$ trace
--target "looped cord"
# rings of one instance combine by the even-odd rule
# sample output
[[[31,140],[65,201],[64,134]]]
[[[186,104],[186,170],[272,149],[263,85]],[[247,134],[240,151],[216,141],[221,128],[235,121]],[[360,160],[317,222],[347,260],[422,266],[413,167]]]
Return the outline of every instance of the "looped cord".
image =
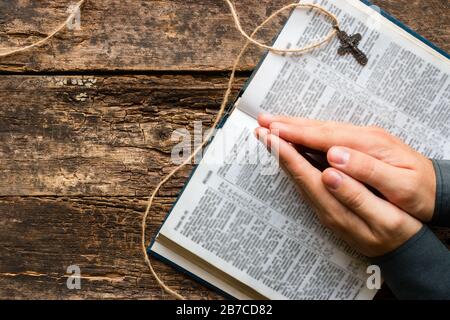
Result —
[[[77,12],[81,7],[84,4],[85,0],[82,0],[78,2],[78,3],[74,8],[72,12],[65,21],[56,28],[46,37],[29,45],[15,49],[10,50],[5,52],[0,52],[0,58],[5,57],[25,51],[39,46],[44,44],[49,40],[55,36],[55,35],[66,27],[75,16]]]
[[[294,3],[287,5],[276,11],[265,20],[260,26],[264,25],[269,22],[277,16],[287,10],[293,8],[308,8],[316,10],[325,15],[329,17],[333,22],[333,28],[331,32],[324,38],[320,41],[301,48],[286,49],[276,48],[272,46],[269,46],[257,41],[253,38],[253,34],[250,36],[244,31],[240,23],[240,21],[235,8],[233,4],[230,0],[225,0],[229,7],[232,15],[234,19],[235,25],[238,30],[244,38],[251,43],[261,48],[263,48],[275,53],[302,53],[310,51],[315,48],[322,46],[324,44],[329,42],[337,32],[336,29],[339,28],[339,21],[335,15],[326,9],[318,5],[314,4],[308,4]]]
[[[336,33],[335,27],[339,27],[339,21],[332,13],[317,5],[313,4],[300,4],[296,3],[285,6],[274,13],[264,21],[248,36],[242,28],[234,6],[230,0],[225,0],[230,8],[236,27],[242,35],[247,40],[238,55],[233,65],[227,87],[218,113],[211,127],[215,129],[223,115],[228,103],[234,81],[237,68],[242,57],[246,51],[250,43],[278,54],[283,53],[303,53],[314,49],[330,41]],[[263,27],[277,16],[292,8],[312,8],[328,16],[334,21],[332,31],[321,41],[307,46],[307,47],[295,49],[282,49],[262,44],[253,38],[260,30]],[[181,300],[185,299],[182,295],[167,286],[155,271],[148,255],[145,235],[147,218],[152,207],[153,202],[157,194],[163,185],[175,174],[182,168],[191,162],[203,148],[213,135],[213,130],[211,130],[204,139],[201,145],[196,148],[192,154],[173,170],[164,177],[158,184],[149,198],[145,212],[143,216],[141,228],[141,248],[147,265],[152,275],[163,290],[173,298]]]

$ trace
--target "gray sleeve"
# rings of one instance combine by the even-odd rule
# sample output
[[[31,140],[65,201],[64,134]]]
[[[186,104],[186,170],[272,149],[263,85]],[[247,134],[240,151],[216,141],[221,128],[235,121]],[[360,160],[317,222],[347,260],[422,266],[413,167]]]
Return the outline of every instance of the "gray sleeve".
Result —
[[[380,267],[383,276],[387,284],[398,299],[443,299],[450,300],[450,252],[426,225],[419,232],[399,248],[384,256],[372,259],[372,262]]]
[[[436,176],[436,193],[435,210],[430,224],[438,226],[450,227],[450,161],[446,160],[433,160],[434,167]]]

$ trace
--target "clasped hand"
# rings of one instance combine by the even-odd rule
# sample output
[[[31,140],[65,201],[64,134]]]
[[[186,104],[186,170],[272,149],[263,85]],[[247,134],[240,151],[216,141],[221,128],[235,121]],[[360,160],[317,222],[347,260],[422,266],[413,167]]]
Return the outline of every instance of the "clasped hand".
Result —
[[[431,161],[382,129],[375,127],[360,127],[341,123],[320,121],[263,114],[258,119],[260,127],[256,129],[255,133],[259,140],[276,153],[283,168],[292,177],[304,199],[308,201],[315,210],[321,222],[341,237],[350,245],[369,258],[383,255],[396,249],[417,233],[421,228],[423,223],[431,220],[435,204],[436,180],[433,165]],[[331,167],[322,172],[309,163],[298,151],[301,146],[324,152]],[[367,186],[377,190],[378,195],[370,190]]]

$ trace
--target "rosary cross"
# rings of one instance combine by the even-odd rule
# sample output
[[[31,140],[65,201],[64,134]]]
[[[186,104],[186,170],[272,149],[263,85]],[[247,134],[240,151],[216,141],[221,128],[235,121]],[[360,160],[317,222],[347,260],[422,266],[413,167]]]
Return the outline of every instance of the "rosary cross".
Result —
[[[342,56],[348,54],[352,54],[359,63],[364,66],[368,63],[368,57],[357,47],[362,39],[360,32],[350,36],[346,32],[341,30],[338,26],[333,26],[337,31],[337,36],[341,43],[341,45],[338,50],[338,54]]]

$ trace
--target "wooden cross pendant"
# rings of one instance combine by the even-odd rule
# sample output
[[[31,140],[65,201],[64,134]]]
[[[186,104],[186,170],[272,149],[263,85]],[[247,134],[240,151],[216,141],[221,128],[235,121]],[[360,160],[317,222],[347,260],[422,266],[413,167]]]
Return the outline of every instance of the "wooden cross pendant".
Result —
[[[341,45],[338,50],[338,54],[342,56],[348,54],[352,54],[359,63],[364,66],[368,63],[368,59],[366,55],[357,47],[362,39],[360,32],[350,36],[346,32],[341,30],[338,26],[333,26],[337,31],[337,36],[340,41]]]

